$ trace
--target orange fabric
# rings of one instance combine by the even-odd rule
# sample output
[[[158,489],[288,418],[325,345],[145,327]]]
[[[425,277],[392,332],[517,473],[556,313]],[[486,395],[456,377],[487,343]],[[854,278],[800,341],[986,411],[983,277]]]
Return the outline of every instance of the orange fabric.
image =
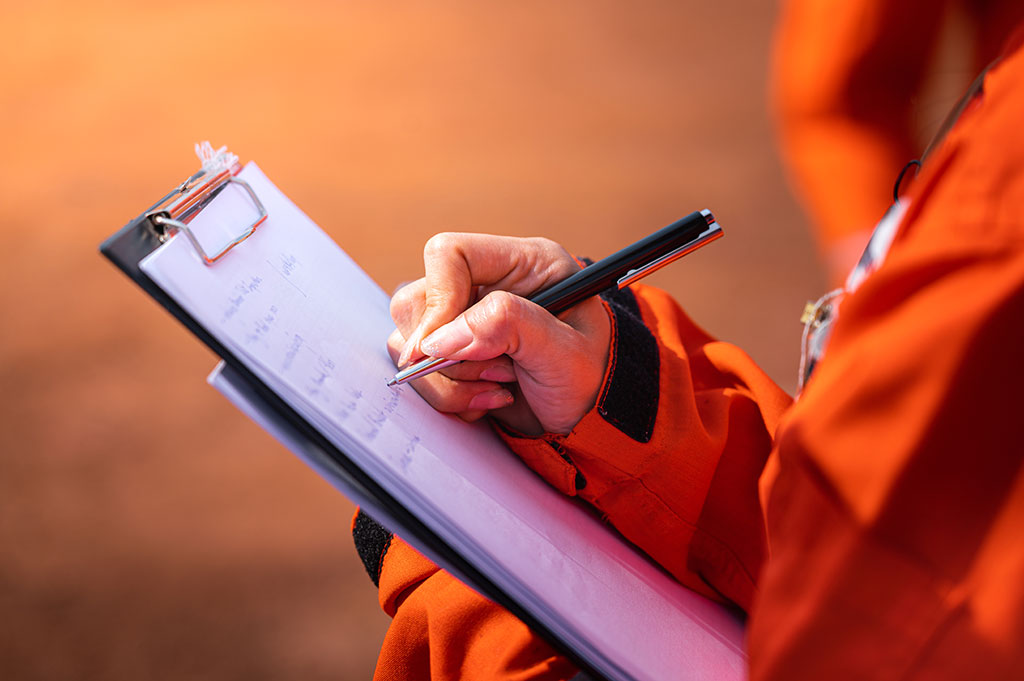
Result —
[[[547,436],[558,443],[588,483],[575,493],[596,507],[622,533],[686,585],[707,596],[721,600],[723,596],[745,608],[750,605],[767,547],[757,497],[757,477],[772,447],[771,434],[791,400],[740,349],[714,340],[689,320],[670,296],[656,289],[635,286],[644,320],[659,341],[661,409],[651,441],[643,444],[634,441],[592,410],[568,436]],[[552,448],[538,441],[506,437],[506,442],[528,462],[542,456],[561,460]],[[558,479],[549,475],[548,480],[558,487]],[[548,469],[534,468],[544,476]],[[735,494],[744,488],[750,495]]]
[[[510,613],[467,587],[446,572],[440,570],[396,536],[385,559],[380,582],[380,599],[386,611],[394,618],[384,640],[374,677],[375,681],[414,681],[418,679],[443,679],[473,681],[557,681],[573,676],[574,667]]]
[[[753,679],[798,678],[1012,678],[1024,664],[1024,520],[1024,429],[1020,393],[1024,380],[1024,158],[1024,52],[1019,51],[988,75],[981,100],[970,108],[912,187],[909,210],[884,264],[840,305],[839,317],[824,359],[778,434],[779,474],[768,504],[768,522],[772,557],[761,583],[762,596],[751,614],[749,640]]]
[[[808,212],[836,282],[846,275],[867,239],[870,227],[881,216],[891,199],[893,185],[901,168],[924,151],[919,139],[923,126],[937,126],[947,102],[942,102],[936,120],[914,121],[913,108],[926,84],[949,9],[954,6],[963,20],[975,63],[968,66],[968,73],[977,73],[998,55],[1012,28],[1024,18],[1024,4],[1016,0],[861,0],[837,3],[830,0],[786,0],[776,32],[773,92],[783,154],[797,192]]]
[[[659,411],[653,439],[645,445],[631,440],[591,412],[568,437],[556,438],[572,462],[557,463],[546,443],[505,436],[513,449],[563,491],[591,501],[623,533],[690,587],[749,609],[750,679],[1002,679],[1019,677],[1024,661],[1024,404],[1024,140],[1024,49],[988,73],[983,97],[968,110],[909,190],[909,209],[884,263],[841,303],[831,340],[800,400],[794,405],[740,351],[707,337],[665,294],[641,287],[638,292],[644,320],[658,338],[661,366]],[[437,571],[415,585],[424,563],[398,560],[398,552],[385,561],[383,584],[404,597],[383,650],[379,679],[533,678],[500,676],[494,660],[537,678],[568,678],[572,669],[534,641],[514,617]],[[576,469],[588,480],[581,490],[572,483]],[[422,660],[418,667],[403,666],[406,659]]]
[[[498,431],[523,460],[564,494],[577,494],[600,510],[615,527],[691,588],[712,598],[749,607],[755,592],[755,581],[766,556],[766,542],[757,486],[758,475],[772,447],[771,434],[791,401],[741,350],[713,339],[689,320],[668,294],[650,287],[634,286],[645,322],[659,340],[661,406],[652,441],[641,445],[612,426],[593,409],[569,435],[529,439]],[[378,665],[376,681],[407,679],[560,679],[572,677],[575,668],[536,641],[519,619],[461,584],[396,538],[387,554],[381,576],[379,598],[385,611],[394,616]],[[574,487],[577,471],[587,479],[583,490]],[[555,442],[572,463],[567,462],[548,442]],[[605,455],[616,452],[614,461]]]

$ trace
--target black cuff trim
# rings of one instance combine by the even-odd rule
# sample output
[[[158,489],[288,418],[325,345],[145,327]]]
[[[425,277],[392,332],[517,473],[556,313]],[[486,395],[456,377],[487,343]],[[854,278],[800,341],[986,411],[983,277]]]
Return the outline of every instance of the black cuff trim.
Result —
[[[378,523],[360,509],[354,521],[352,533],[357,552],[375,586],[379,587],[380,576],[385,555],[389,549],[393,538],[393,533]]]
[[[606,421],[631,438],[642,443],[649,442],[652,436],[658,408],[660,362],[657,341],[644,323],[636,296],[628,288],[600,294],[612,309],[616,343],[610,358],[612,364],[607,385],[598,402],[598,411]]]

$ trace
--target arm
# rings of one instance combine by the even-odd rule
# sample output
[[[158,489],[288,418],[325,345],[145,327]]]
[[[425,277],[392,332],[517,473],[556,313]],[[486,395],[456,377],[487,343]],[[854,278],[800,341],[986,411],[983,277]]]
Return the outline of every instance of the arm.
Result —
[[[514,403],[503,400],[491,413],[507,443],[533,468],[564,493],[577,494],[597,508],[621,532],[687,585],[706,595],[749,607],[766,550],[757,481],[771,448],[777,420],[791,401],[744,353],[707,335],[663,292],[642,286],[587,301],[556,318],[521,297],[579,268],[563,249],[548,241],[474,235],[442,235],[425,247],[426,277],[397,293],[391,308],[398,328],[389,343],[400,364],[418,351],[465,362],[413,384],[435,408],[475,418],[486,412],[468,407],[480,395],[504,390]],[[498,383],[479,379],[503,371]],[[463,312],[474,291],[480,300]]]
[[[914,120],[914,108],[932,62],[946,12],[945,4],[925,1],[862,0],[838,3],[827,0],[788,0],[783,5],[775,35],[772,88],[782,153],[794,186],[811,219],[833,280],[840,283],[852,267],[867,241],[871,228],[887,209],[898,172],[909,160],[919,157],[924,145],[918,140],[920,123]]]
[[[551,243],[473,236],[457,245],[457,260],[431,269],[431,261],[453,252],[451,240],[463,237],[447,234],[445,254],[427,252],[428,277],[397,293],[392,308],[398,329],[388,345],[398,361],[415,357],[419,339],[427,338],[430,354],[467,360],[413,384],[435,408],[472,419],[489,413],[505,441],[536,471],[564,493],[577,495],[594,505],[621,532],[689,586],[710,597],[749,608],[766,548],[756,481],[770,449],[777,420],[790,401],[740,350],[716,341],[692,323],[666,294],[645,286],[587,302],[557,319],[517,296],[476,290],[502,278],[502,286],[527,295],[540,286],[533,274],[579,266]],[[487,650],[483,658],[494,659],[493,642],[499,640],[524,653],[511,656],[505,663],[530,667],[532,673],[563,679],[571,668],[536,641],[515,618],[418,557],[391,549],[380,565],[381,604],[395,618],[381,660],[413,659],[415,650],[447,651],[453,670]],[[463,313],[461,301],[428,322],[427,290],[435,286],[455,292],[438,301],[482,300]],[[457,342],[430,346],[431,334],[442,327],[456,330]],[[473,267],[498,253],[510,263],[508,272]],[[508,391],[490,410],[476,399],[490,399],[498,391]],[[458,281],[430,275],[444,270]]]
[[[508,612],[461,583],[363,513],[358,510],[353,522],[353,534],[361,557],[378,590],[381,607],[393,620],[383,642],[374,677],[375,681],[414,681],[425,679],[460,681],[514,679],[537,681],[561,681],[575,675],[575,668]]]
[[[706,596],[748,609],[756,589],[756,579],[767,553],[757,481],[771,448],[775,426],[791,400],[741,350],[713,339],[693,323],[667,294],[651,287],[636,286],[605,298],[614,331],[607,369],[596,402],[570,433],[523,437],[506,427],[498,431],[519,457],[564,493],[578,495],[599,510],[626,538],[635,543],[683,583]]]
[[[985,90],[925,167],[909,196],[910,206],[885,262],[843,304],[825,355],[778,435],[779,471],[767,515],[772,558],[761,582],[761,596],[749,622],[751,679],[1003,679],[1019,674],[1024,640],[1023,545],[1020,532],[1024,518],[1024,427],[1020,396],[1024,375],[1024,141],[1019,132],[1024,105],[1024,52],[1019,52],[986,75]]]

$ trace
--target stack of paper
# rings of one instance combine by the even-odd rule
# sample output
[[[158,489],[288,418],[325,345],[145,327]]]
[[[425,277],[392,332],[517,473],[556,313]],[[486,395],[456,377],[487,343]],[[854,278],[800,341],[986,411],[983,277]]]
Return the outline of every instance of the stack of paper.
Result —
[[[739,679],[743,677],[742,626],[730,614],[678,584],[575,501],[560,495],[522,464],[484,424],[469,424],[434,411],[408,386],[386,387],[395,369],[384,347],[393,326],[388,313],[389,297],[321,230],[291,202],[251,163],[240,174],[260,197],[270,217],[254,234],[212,267],[204,265],[185,238],[174,237],[141,262],[142,269],[251,370],[432,531],[600,673],[615,679]],[[374,512],[374,500],[360,497],[329,462],[310,454],[301,437],[288,431],[245,386],[230,375],[215,375],[213,382],[236,403],[317,468],[322,475]],[[200,238],[218,239],[226,225],[253,211],[244,192],[230,185],[190,223]],[[415,536],[402,537],[435,560],[438,552]]]

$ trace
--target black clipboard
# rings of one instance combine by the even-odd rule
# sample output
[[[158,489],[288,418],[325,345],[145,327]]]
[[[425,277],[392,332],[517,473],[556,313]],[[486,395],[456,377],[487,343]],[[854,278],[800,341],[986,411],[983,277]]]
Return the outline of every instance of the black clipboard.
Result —
[[[99,251],[218,356],[223,362],[230,381],[242,384],[251,391],[250,397],[262,411],[273,416],[278,426],[303,445],[307,454],[331,472],[333,481],[344,488],[353,501],[367,508],[374,517],[401,536],[414,537],[427,556],[479,592],[507,609],[574,663],[586,675],[579,679],[631,679],[625,672],[608,678],[504,591],[489,577],[474,566],[429,528],[306,420],[286,401],[269,387],[170,296],[142,271],[140,262],[175,234],[181,232],[190,240],[204,262],[212,266],[229,251],[244,242],[267,218],[256,193],[244,182],[235,177],[240,168],[236,162],[224,171],[199,170],[103,242]],[[241,229],[237,237],[213,255],[208,254],[188,228],[188,222],[216,197],[230,183],[240,183],[254,201],[259,215],[257,220]]]

